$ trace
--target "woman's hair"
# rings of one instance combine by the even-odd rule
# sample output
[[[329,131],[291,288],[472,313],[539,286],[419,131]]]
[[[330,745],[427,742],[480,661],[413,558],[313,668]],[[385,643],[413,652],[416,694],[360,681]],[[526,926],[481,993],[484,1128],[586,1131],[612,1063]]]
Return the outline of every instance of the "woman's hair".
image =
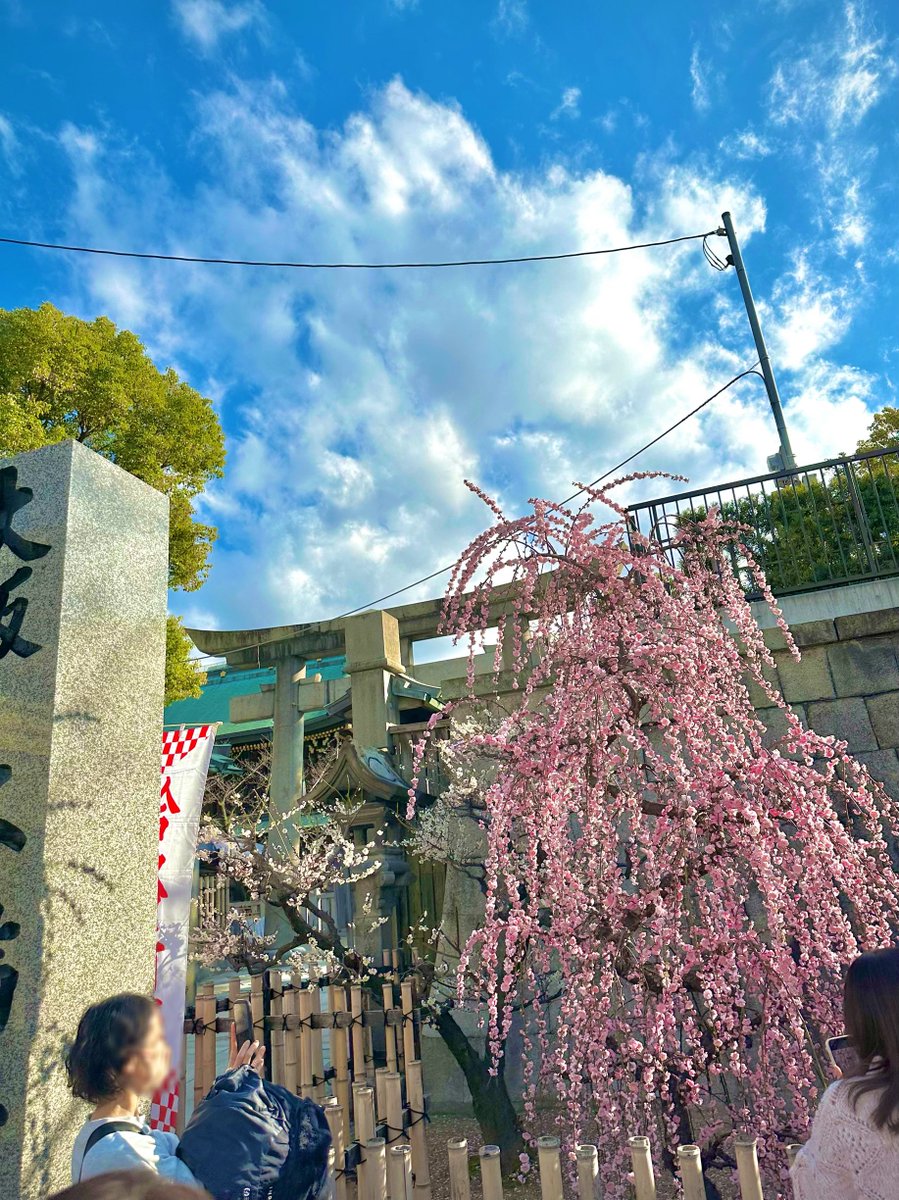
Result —
[[[49,1200],[202,1200],[204,1196],[209,1200],[208,1193],[163,1179],[151,1171],[144,1170],[112,1172],[81,1182],[52,1196]]]
[[[872,1117],[878,1128],[899,1134],[899,948],[890,948],[864,954],[855,960],[847,971],[844,988],[844,1014],[846,1029],[859,1060],[858,1073],[852,1077],[851,1094],[854,1105],[866,1093],[880,1093]]]
[[[67,1055],[65,1064],[70,1087],[75,1096],[95,1104],[115,1094],[119,1087],[119,1073],[146,1038],[156,1006],[150,997],[134,994],[119,994],[90,1007],[81,1018],[75,1039]]]

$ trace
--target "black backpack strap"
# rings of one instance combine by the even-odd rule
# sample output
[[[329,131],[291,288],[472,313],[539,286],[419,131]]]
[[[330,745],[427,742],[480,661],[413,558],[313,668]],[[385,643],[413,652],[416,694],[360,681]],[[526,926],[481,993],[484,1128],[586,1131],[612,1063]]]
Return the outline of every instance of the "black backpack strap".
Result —
[[[107,1136],[117,1132],[140,1132],[140,1127],[131,1122],[114,1120],[105,1122],[92,1131],[88,1139],[83,1153],[77,1181],[80,1182],[86,1157],[92,1148],[101,1140]]]

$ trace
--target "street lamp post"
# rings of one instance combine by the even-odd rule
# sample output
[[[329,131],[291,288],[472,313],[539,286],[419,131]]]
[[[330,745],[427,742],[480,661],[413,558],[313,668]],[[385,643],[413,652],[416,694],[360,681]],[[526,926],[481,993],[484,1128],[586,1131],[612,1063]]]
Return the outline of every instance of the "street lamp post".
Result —
[[[756,347],[763,378],[779,436],[779,454],[768,461],[771,469],[791,471],[796,469],[796,463],[785,422],[778,390],[741,252],[730,213],[725,211],[722,215],[723,233],[727,237],[730,250],[727,260],[735,269],[739,282],[746,310]]]

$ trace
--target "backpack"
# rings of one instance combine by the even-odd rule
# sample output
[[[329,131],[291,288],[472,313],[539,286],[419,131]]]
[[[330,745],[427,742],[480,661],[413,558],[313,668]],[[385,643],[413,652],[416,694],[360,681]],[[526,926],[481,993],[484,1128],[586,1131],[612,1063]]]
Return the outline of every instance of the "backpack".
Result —
[[[326,1182],[331,1134],[322,1108],[311,1101],[296,1096],[281,1086],[263,1080],[256,1071],[244,1066],[220,1076],[195,1110],[182,1135],[178,1153],[200,1183],[211,1193],[215,1200],[315,1200]]]

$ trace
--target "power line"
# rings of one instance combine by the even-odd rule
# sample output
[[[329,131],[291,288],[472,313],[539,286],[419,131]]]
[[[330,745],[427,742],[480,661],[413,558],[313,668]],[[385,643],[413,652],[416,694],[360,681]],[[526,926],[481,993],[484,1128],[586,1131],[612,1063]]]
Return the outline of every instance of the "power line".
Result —
[[[592,257],[669,245],[708,237],[716,231],[710,231],[655,241],[598,249],[552,254],[462,260],[376,263],[370,262],[312,262],[251,260],[144,252],[42,242],[10,237],[0,237],[0,244],[84,254],[146,260],[213,265],[318,270],[379,270],[466,267],[516,264]]]
[[[741,372],[665,430],[591,483],[583,486],[561,503],[565,505],[586,491],[600,483],[642,454],[698,413],[737,382],[751,374],[757,374],[758,361],[753,366]],[[407,585],[358,607],[338,614],[333,620],[340,620],[375,607],[431,580],[446,574],[453,570],[457,563],[453,562],[422,577]],[[259,649],[264,646],[290,639],[281,637],[268,639],[238,647],[233,647],[222,653],[201,655],[192,661],[217,659],[246,650]]]
[[[338,620],[372,608],[411,589],[451,571],[455,565],[455,563],[443,568],[438,569],[413,583],[358,607],[340,614],[334,619]]]
[[[593,488],[631,462],[637,457],[655,445],[665,437],[698,413],[735,383],[751,374],[755,374],[762,378],[761,374],[755,369],[759,364],[758,359],[753,366],[737,375],[717,391],[710,396],[651,441],[613,467],[590,484],[584,485],[561,503],[566,505],[586,491]]]

